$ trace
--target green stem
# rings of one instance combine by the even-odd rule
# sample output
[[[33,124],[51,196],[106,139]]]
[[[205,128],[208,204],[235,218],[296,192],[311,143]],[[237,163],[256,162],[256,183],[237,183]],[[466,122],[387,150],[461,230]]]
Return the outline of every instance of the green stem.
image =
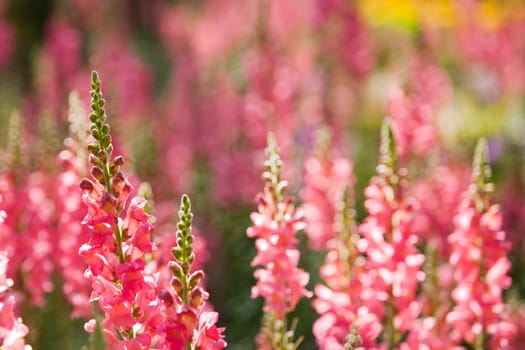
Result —
[[[106,186],[106,191],[109,193],[113,193],[111,186],[110,180],[111,178],[108,165],[107,162],[102,163],[101,161],[100,164],[100,165],[103,171],[105,184]]]
[[[281,324],[281,328],[280,332],[281,342],[280,340],[282,350],[288,350],[288,344],[287,329],[287,325],[286,314]]]
[[[121,264],[125,262],[122,246],[122,235],[120,227],[118,224],[118,216],[114,219],[116,219],[114,233],[115,241],[117,246],[116,247],[116,251],[119,258],[119,261]]]
[[[394,350],[396,347],[396,332],[394,324],[394,308],[391,303],[392,301],[390,297],[389,300],[386,306],[386,313],[387,321],[386,319],[385,339],[387,343],[387,346],[388,350]]]
[[[478,350],[489,350],[486,332],[483,329],[482,332],[477,336],[475,344],[475,349]]]

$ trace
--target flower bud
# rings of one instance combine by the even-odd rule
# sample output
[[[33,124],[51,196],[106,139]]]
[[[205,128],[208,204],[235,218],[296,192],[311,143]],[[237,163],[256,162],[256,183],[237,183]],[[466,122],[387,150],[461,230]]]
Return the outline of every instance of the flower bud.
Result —
[[[101,198],[101,202],[100,206],[102,210],[106,213],[110,215],[116,215],[116,212],[117,200],[113,194],[105,192],[102,196]]]
[[[171,281],[171,285],[174,291],[180,296],[183,291],[184,287],[184,286],[180,278],[176,277],[173,277]]]
[[[113,191],[117,196],[119,195],[124,187],[126,181],[124,176],[122,172],[118,172],[113,178],[111,183]]]
[[[82,190],[90,191],[94,190],[94,186],[92,182],[88,179],[84,178],[85,179],[82,179],[79,185]]]
[[[92,143],[87,146],[87,147],[90,154],[94,154],[93,155],[98,153],[99,149],[99,148],[98,144],[94,143]]]
[[[88,159],[89,163],[92,165],[98,165],[96,164],[100,163],[100,159],[94,155],[93,154],[89,154]]]
[[[173,297],[172,296],[168,290],[163,290],[158,293],[158,295],[159,299],[165,304],[169,307],[169,306],[173,305],[174,301]]]
[[[124,163],[124,158],[121,156],[116,156],[110,164],[109,169],[111,173],[112,174],[116,174],[120,169],[121,165],[125,164]]]
[[[171,270],[175,277],[182,278],[182,277],[184,274],[181,265],[174,261],[170,261],[168,264],[168,268]]]
[[[194,289],[202,279],[203,277],[204,279],[204,274],[202,270],[197,270],[190,275],[189,282],[188,284],[190,289]]]
[[[203,298],[203,294],[201,288],[196,288],[192,290],[190,294],[190,303],[194,308],[198,309],[201,304]]]
[[[100,160],[101,162],[105,163],[107,162],[107,158],[108,156],[106,151],[102,150],[100,150],[97,155],[97,156]]]
[[[97,180],[101,183],[103,183],[104,179],[104,175],[103,171],[100,167],[96,166],[93,166],[91,170],[91,175]]]

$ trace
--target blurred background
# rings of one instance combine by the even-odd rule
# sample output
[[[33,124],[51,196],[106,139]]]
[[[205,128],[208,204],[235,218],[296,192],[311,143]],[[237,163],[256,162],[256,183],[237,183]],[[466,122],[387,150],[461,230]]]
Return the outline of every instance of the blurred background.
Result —
[[[514,283],[507,297],[517,300],[525,297],[523,229],[525,225],[524,168],[525,126],[525,1],[425,0],[379,0],[361,1],[339,0],[0,0],[0,143],[3,167],[11,167],[10,142],[17,133],[20,151],[19,172],[29,172],[37,168],[56,173],[55,159],[68,133],[68,95],[75,89],[88,111],[90,72],[97,69],[101,77],[112,131],[118,151],[128,157],[127,172],[133,175],[134,185],[146,180],[152,186],[157,228],[174,223],[179,195],[187,193],[192,197],[196,228],[205,241],[207,284],[211,302],[220,314],[219,325],[225,326],[229,349],[253,349],[263,301],[250,299],[255,248],[246,235],[250,212],[255,210],[254,196],[262,189],[261,175],[267,131],[275,132],[285,164],[284,171],[299,205],[305,159],[316,150],[318,129],[330,129],[330,146],[353,161],[356,175],[357,220],[364,218],[363,190],[375,171],[380,123],[387,114],[393,121],[401,157],[415,178],[442,161],[470,164],[476,138],[487,136],[496,185],[496,197],[503,205],[505,224],[513,244],[512,254]],[[49,295],[46,308],[25,310],[29,325],[40,329],[28,338],[36,349],[79,347],[87,342],[82,330],[83,321],[69,322],[69,309],[58,287]],[[300,320],[297,332],[305,337],[302,349],[316,349],[311,329],[316,316],[308,300],[302,300],[295,314]],[[302,267],[311,273],[310,289],[319,282],[318,271],[325,253],[311,250],[301,234]]]

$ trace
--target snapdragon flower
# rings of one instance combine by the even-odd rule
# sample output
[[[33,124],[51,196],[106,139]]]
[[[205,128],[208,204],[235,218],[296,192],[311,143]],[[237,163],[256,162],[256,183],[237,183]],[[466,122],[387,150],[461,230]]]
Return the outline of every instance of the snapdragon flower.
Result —
[[[455,231],[448,237],[452,248],[450,263],[454,269],[454,280],[457,284],[451,294],[455,305],[452,311],[448,313],[446,320],[452,327],[452,338],[458,343],[462,341],[469,343],[476,349],[509,349],[512,338],[516,331],[516,326],[510,322],[506,316],[508,311],[502,297],[503,291],[511,285],[511,278],[508,274],[511,264],[507,256],[510,246],[502,227],[502,214],[499,206],[492,201],[490,194],[493,190],[493,185],[490,181],[491,170],[487,160],[486,142],[482,139],[477,143],[473,167],[472,183],[461,204],[457,214],[454,219]]]
[[[424,255],[420,254],[416,246],[418,239],[413,229],[414,206],[404,192],[405,169],[398,169],[397,156],[393,134],[388,118],[382,125],[380,156],[377,170],[378,174],[371,181],[365,192],[366,197],[365,204],[368,216],[358,229],[362,237],[357,244],[360,251],[366,255],[365,272],[360,277],[363,284],[361,296],[364,308],[382,322],[381,340],[378,344],[377,333],[360,334],[363,339],[363,346],[368,349],[393,349],[405,346],[404,337],[411,329],[421,310],[421,305],[415,297],[419,284],[425,278],[421,268],[424,261]]]
[[[113,148],[104,110],[104,105],[98,75],[94,72],[92,78],[92,95],[91,134],[96,141],[88,146],[91,169],[91,179],[83,179],[80,184],[83,193],[82,198],[88,209],[84,222],[91,234],[89,241],[80,247],[79,252],[88,265],[85,275],[92,283],[91,301],[96,301],[104,317],[101,325],[109,347],[117,349],[173,349],[178,350],[221,349],[226,345],[222,335],[222,329],[214,326],[219,315],[203,310],[208,294],[198,284],[204,275],[201,270],[189,273],[195,257],[192,246],[194,237],[191,233],[191,214],[188,196],[183,196],[177,234],[177,244],[172,251],[175,261],[170,262],[170,268],[174,274],[170,290],[164,289],[159,281],[159,273],[149,261],[157,252],[150,236],[153,230],[145,199],[137,196],[128,201],[132,188],[120,168],[124,161],[122,156],[112,157]],[[91,333],[95,329],[96,321],[90,320],[84,328]]]
[[[340,198],[340,193],[344,191],[345,186],[352,186],[356,183],[353,174],[353,167],[351,162],[338,154],[330,147],[328,140],[331,136],[328,129],[321,129],[318,136],[318,144],[316,152],[305,160],[305,167],[304,184],[300,194],[303,203],[301,207],[307,225],[305,231],[308,237],[308,242],[310,247],[317,250],[326,248],[327,242],[334,237],[336,209],[336,205]]]
[[[6,276],[8,261],[8,257],[6,251],[0,251],[0,348],[6,350],[30,350],[32,349],[30,345],[26,345],[24,338],[28,333],[28,329],[21,318],[16,315],[16,301],[14,295],[10,294],[9,290],[14,284],[13,280]],[[4,218],[6,214],[4,210],[0,210],[0,217]],[[0,194],[0,203],[2,202],[2,198]],[[1,220],[0,225],[2,225]]]
[[[294,310],[300,298],[312,295],[305,287],[309,279],[308,273],[297,267],[301,253],[296,247],[297,241],[296,232],[305,226],[299,213],[295,211],[292,199],[286,196],[287,182],[281,179],[281,168],[282,164],[274,138],[271,134],[268,138],[268,146],[266,150],[267,160],[265,164],[267,170],[262,174],[265,181],[264,191],[258,195],[258,211],[251,214],[252,226],[247,229],[247,236],[256,239],[257,254],[250,264],[254,266],[262,266],[253,273],[258,283],[252,288],[251,298],[262,296],[265,300],[263,312],[270,314],[266,316],[267,321],[257,339],[258,346],[261,350],[268,347],[283,349],[295,349],[297,345],[293,341],[293,331],[289,332],[287,326],[287,314]]]

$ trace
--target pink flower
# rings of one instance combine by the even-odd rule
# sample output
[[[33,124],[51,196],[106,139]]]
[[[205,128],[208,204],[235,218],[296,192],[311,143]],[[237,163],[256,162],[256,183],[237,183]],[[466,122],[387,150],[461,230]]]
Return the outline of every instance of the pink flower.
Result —
[[[452,299],[455,303],[454,307],[445,319],[452,327],[452,337],[456,342],[481,343],[485,346],[507,349],[517,328],[507,325],[506,314],[506,307],[502,299],[503,290],[509,287],[512,279],[507,274],[510,269],[510,263],[507,256],[510,247],[506,239],[505,233],[502,229],[502,216],[499,206],[493,203],[489,197],[490,185],[490,169],[486,159],[486,143],[481,139],[476,149],[472,184],[467,192],[454,219],[455,230],[449,237],[449,242],[453,248],[450,257],[450,263],[454,269],[454,279],[457,285],[452,292]]]
[[[362,284],[361,300],[369,312],[383,323],[383,342],[390,348],[404,345],[400,335],[412,330],[422,308],[416,296],[419,285],[425,276],[421,269],[425,258],[414,245],[419,241],[413,229],[414,213],[414,203],[404,195],[404,171],[397,169],[395,145],[389,122],[385,121],[382,127],[380,163],[377,168],[379,174],[373,178],[365,192],[366,197],[365,204],[369,215],[358,228],[362,238],[357,244],[360,251],[365,254],[367,259],[364,266],[364,271],[359,277]]]
[[[202,312],[199,319],[199,326],[197,330],[197,334],[194,336],[196,345],[200,347],[201,349],[218,350],[222,349],[226,347],[226,343],[223,339],[224,337],[222,333],[224,330],[224,328],[217,328],[215,324],[218,320],[218,313],[214,312]]]
[[[327,151],[325,155],[312,156],[306,160],[305,167],[304,185],[301,191],[301,197],[303,201],[301,208],[303,212],[307,226],[306,230],[309,240],[309,245],[315,249],[321,249],[325,248],[328,241],[334,237],[334,226],[336,211],[336,205],[340,195],[344,190],[345,186],[353,186],[355,182],[353,175],[352,164],[347,160]]]
[[[31,346],[25,344],[24,338],[28,332],[28,328],[23,323],[22,319],[16,316],[15,303],[15,297],[9,293],[9,289],[13,286],[13,281],[6,277],[6,273],[8,261],[7,255],[5,251],[1,251],[0,254],[0,348],[7,350],[30,350]]]
[[[301,269],[297,268],[300,253],[295,247],[297,240],[295,236],[296,232],[303,225],[291,202],[277,204],[277,208],[273,207],[273,200],[268,193],[260,198],[259,213],[252,213],[251,217],[253,226],[247,229],[247,236],[257,238],[256,245],[258,252],[251,265],[263,267],[255,271],[254,275],[258,282],[252,289],[252,299],[260,295],[267,301],[263,311],[275,312],[280,319],[284,318],[287,313],[293,310],[301,297],[311,295],[304,289],[309,279],[308,274]],[[276,221],[276,215],[282,215],[282,221]]]
[[[436,110],[450,94],[450,87],[445,73],[425,59],[419,58],[412,63],[411,72],[409,83],[412,90],[410,94],[397,87],[390,92],[388,107],[388,113],[392,121],[392,127],[396,136],[397,151],[401,157],[407,157],[410,153],[419,156],[424,156],[436,146],[438,139],[437,130],[433,116]]]
[[[268,319],[275,325],[263,325],[263,329],[257,339],[258,346],[263,348],[272,342],[267,336],[268,332],[272,334],[276,332],[276,327],[280,329],[281,335],[289,331],[282,328],[287,314],[294,310],[298,300],[304,296],[308,297],[312,294],[305,287],[309,280],[309,274],[296,266],[299,261],[300,253],[295,246],[297,242],[296,232],[304,226],[299,214],[294,209],[292,199],[284,196],[287,185],[285,181],[281,180],[281,161],[273,135],[269,135],[267,153],[268,159],[265,163],[267,170],[262,177],[266,180],[264,191],[258,195],[258,212],[251,213],[252,226],[247,229],[247,236],[256,239],[257,254],[252,261],[251,266],[262,266],[253,273],[257,281],[251,292],[252,299],[261,295],[265,300],[264,310]],[[294,339],[286,335],[286,339],[282,339],[283,344],[288,344]]]

